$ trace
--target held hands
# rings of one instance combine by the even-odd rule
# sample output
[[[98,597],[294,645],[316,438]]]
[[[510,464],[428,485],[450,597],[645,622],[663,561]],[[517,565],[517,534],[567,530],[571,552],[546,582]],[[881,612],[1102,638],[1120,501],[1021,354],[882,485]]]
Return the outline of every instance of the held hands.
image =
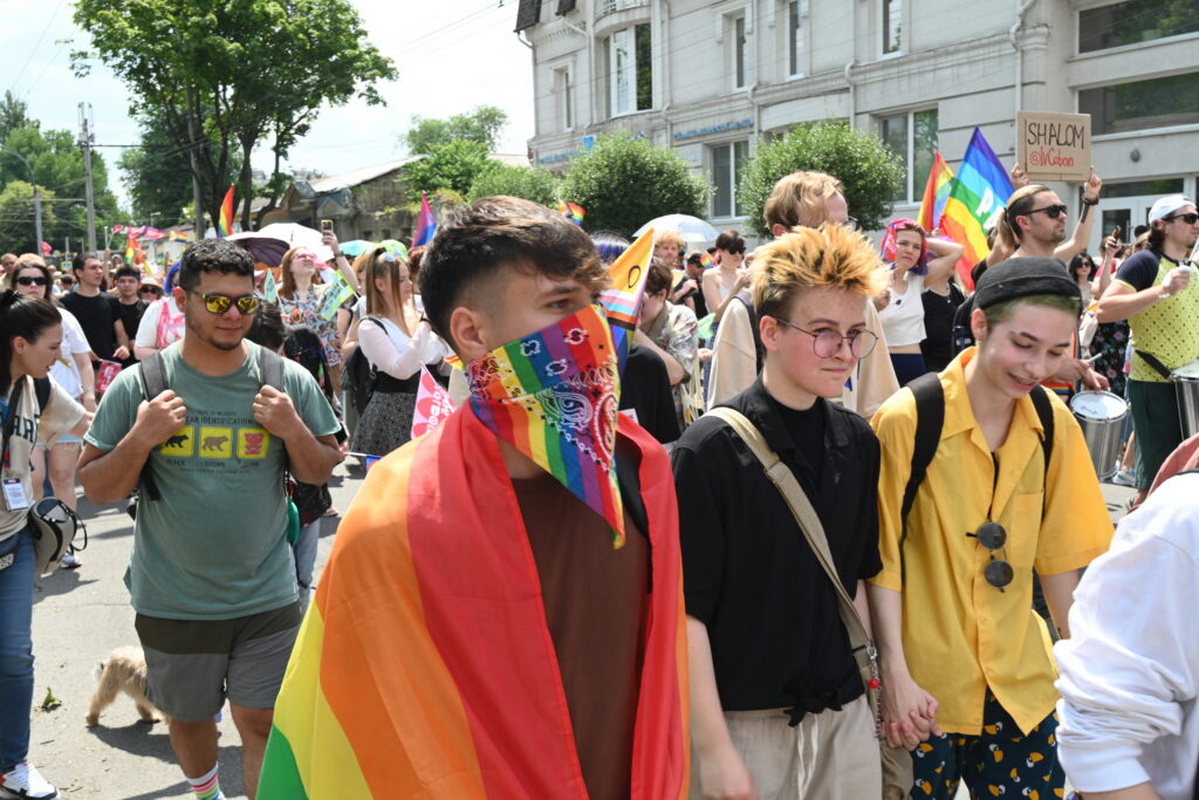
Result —
[[[1166,281],[1162,284],[1167,297],[1175,295],[1189,287],[1191,281],[1192,273],[1190,267],[1179,267],[1174,269],[1169,273]]]
[[[939,736],[943,733],[935,718],[939,705],[934,697],[918,685],[908,676],[885,678],[882,683],[882,695],[883,717],[881,731],[889,747],[903,747],[910,750],[933,735]]]
[[[134,427],[153,447],[166,442],[185,423],[187,411],[182,399],[173,390],[167,389],[151,400],[141,402],[138,408]]]
[[[294,436],[298,426],[303,425],[288,395],[269,385],[264,385],[255,397],[252,406],[253,419],[275,437],[285,440]]]
[[[1009,173],[1010,178],[1014,189],[1019,189],[1027,185],[1029,181],[1027,174],[1021,164],[1017,162],[1013,166]]]
[[[735,294],[739,292],[743,289],[749,286],[752,280],[752,275],[748,269],[740,269],[738,272],[738,276],[732,290],[732,294]]]

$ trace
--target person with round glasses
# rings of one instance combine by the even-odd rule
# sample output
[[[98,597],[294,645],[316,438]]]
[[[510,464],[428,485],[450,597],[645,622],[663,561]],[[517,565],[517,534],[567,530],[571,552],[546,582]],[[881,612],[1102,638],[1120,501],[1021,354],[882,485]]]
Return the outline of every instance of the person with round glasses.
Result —
[[[1037,571],[1059,636],[1068,637],[1067,617],[1079,570],[1106,550],[1113,527],[1078,424],[1067,407],[1038,384],[1054,373],[1070,351],[1081,311],[1079,287],[1055,258],[1013,258],[984,273],[977,286],[970,321],[977,344],[961,353],[937,378],[943,397],[943,418],[935,452],[905,520],[901,518],[920,416],[912,390],[901,390],[882,406],[872,422],[883,452],[878,492],[882,570],[871,580],[869,596],[881,664],[884,732],[890,744],[913,749],[914,796],[950,800],[964,779],[973,797],[1020,796],[1025,787],[1035,786],[1043,797],[1059,796],[1065,780],[1054,747],[1055,670],[1044,620],[1033,610],[1033,571]],[[1043,446],[1044,428],[1031,392],[1041,392],[1053,415],[1052,447]]]
[[[672,453],[679,507],[690,662],[691,724],[698,788],[705,797],[805,797],[846,800],[881,796],[882,778],[873,717],[838,604],[838,593],[781,495],[738,434],[725,421],[709,412],[686,429]],[[844,383],[878,340],[867,328],[867,300],[885,287],[876,251],[869,241],[843,224],[787,232],[755,251],[753,297],[766,360],[759,378],[724,404],[747,416],[807,494],[826,533],[837,574],[850,595],[865,603],[863,581],[878,572],[877,525],[878,444],[864,419],[838,403]]]

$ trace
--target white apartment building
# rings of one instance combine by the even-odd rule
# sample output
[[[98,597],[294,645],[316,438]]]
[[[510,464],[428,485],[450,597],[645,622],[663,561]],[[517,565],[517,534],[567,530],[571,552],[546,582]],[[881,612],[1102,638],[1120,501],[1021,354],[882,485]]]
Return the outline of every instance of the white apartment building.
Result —
[[[717,227],[738,225],[746,219],[734,196],[740,170],[759,142],[806,121],[838,117],[877,134],[903,157],[908,174],[893,213],[915,216],[936,147],[955,170],[975,126],[979,126],[1005,165],[1014,162],[1016,110],[1091,113],[1094,165],[1105,183],[1101,231],[1143,223],[1155,197],[1176,191],[1195,196],[1199,174],[1199,0],[520,0],[516,28],[533,52],[536,128],[530,147],[533,164],[561,170],[600,133],[625,130],[672,147],[715,186],[708,215]],[[1077,211],[1077,192],[1059,184],[1055,187]],[[1097,225],[1092,250],[1101,238]]]

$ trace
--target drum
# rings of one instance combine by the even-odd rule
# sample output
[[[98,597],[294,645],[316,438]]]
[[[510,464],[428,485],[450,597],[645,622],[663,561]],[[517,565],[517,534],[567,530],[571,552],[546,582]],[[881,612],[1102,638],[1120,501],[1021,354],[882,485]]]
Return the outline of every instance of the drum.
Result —
[[[1199,433],[1199,359],[1172,372],[1170,377],[1175,387],[1183,440]]]
[[[1104,391],[1084,391],[1076,394],[1070,401],[1070,407],[1080,426],[1097,475],[1100,480],[1107,480],[1116,473],[1121,441],[1122,423],[1128,412],[1127,403],[1117,395]]]

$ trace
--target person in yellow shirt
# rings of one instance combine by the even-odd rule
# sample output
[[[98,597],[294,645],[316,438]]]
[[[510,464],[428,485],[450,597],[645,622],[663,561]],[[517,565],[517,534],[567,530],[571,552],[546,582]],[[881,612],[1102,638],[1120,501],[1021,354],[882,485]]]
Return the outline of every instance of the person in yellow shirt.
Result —
[[[1067,358],[1081,308],[1080,291],[1059,261],[1043,257],[1013,258],[988,271],[978,283],[970,323],[978,345],[963,352],[938,376],[944,399],[944,416],[936,452],[917,491],[904,527],[902,501],[911,470],[917,419],[915,395],[905,388],[885,402],[872,420],[882,451],[879,491],[880,552],[884,568],[868,585],[874,632],[880,653],[883,699],[883,731],[891,744],[913,748],[914,797],[953,798],[963,778],[974,797],[1023,796],[1031,788],[1042,797],[1062,797],[1064,777],[1055,752],[1055,672],[1045,621],[1032,610],[1033,569],[1039,574],[1059,637],[1068,638],[1067,616],[1081,568],[1106,550],[1113,530],[1081,433],[1068,408],[1049,393],[1053,434],[1050,448],[1041,443],[1046,430],[1029,394]]]

